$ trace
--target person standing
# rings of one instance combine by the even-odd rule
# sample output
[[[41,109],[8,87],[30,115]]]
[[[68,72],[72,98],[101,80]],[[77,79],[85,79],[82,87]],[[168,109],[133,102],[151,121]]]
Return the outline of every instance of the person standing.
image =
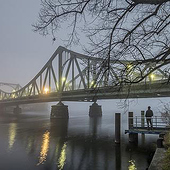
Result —
[[[148,110],[147,110],[145,115],[147,123],[148,130],[150,127],[151,125],[151,129],[153,129],[152,119],[153,113],[153,111],[152,111],[150,106],[148,106]],[[150,126],[149,125],[150,123]]]

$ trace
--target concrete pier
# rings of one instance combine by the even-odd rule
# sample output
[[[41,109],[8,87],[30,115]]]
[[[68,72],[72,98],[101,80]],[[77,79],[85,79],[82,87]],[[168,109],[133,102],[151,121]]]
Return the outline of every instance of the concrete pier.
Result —
[[[3,114],[5,112],[6,108],[4,105],[0,105],[0,114]]]
[[[54,119],[68,119],[69,118],[68,107],[67,105],[64,105],[61,101],[56,105],[51,106],[51,117],[49,118]]]
[[[13,109],[13,113],[15,114],[19,114],[22,113],[22,109],[18,106],[20,105],[17,105],[16,108]]]
[[[92,117],[98,117],[102,116],[102,109],[100,105],[99,105],[95,102],[90,106],[89,111],[89,116]]]

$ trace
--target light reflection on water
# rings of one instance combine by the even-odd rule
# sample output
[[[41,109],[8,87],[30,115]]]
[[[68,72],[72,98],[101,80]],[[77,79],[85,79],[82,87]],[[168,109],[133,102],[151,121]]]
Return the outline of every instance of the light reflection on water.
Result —
[[[65,163],[66,159],[66,149],[67,145],[68,144],[64,143],[63,147],[62,147],[60,156],[58,162],[58,166],[59,170],[62,170],[66,162]]]
[[[88,116],[82,116],[72,117],[68,120],[60,120],[50,121],[49,116],[48,118],[39,116],[40,117],[22,116],[18,117],[15,121],[6,119],[5,123],[0,121],[0,136],[4,138],[0,142],[0,146],[4,148],[6,147],[5,143],[8,143],[8,147],[3,152],[3,156],[0,152],[0,169],[5,170],[28,170],[32,169],[39,170],[49,170],[53,169],[58,170],[137,170],[142,170],[146,169],[148,165],[147,160],[147,155],[152,151],[151,148],[148,144],[156,141],[157,137],[145,137],[141,136],[139,139],[139,145],[137,146],[128,143],[128,135],[123,133],[127,126],[125,119],[123,120],[121,145],[116,145],[114,142],[114,115],[105,115],[101,118],[93,119],[95,118],[89,118]],[[149,150],[146,146],[150,147]],[[9,150],[13,152],[8,152]]]
[[[137,170],[135,163],[135,161],[134,160],[130,160],[129,162],[130,164],[128,168],[128,170]]]
[[[39,156],[39,161],[38,165],[44,163],[46,161],[47,153],[49,149],[50,136],[50,132],[46,131],[43,135],[42,143],[41,147],[40,158]]]
[[[11,150],[15,142],[16,135],[16,131],[17,125],[16,123],[11,123],[9,126],[9,142],[8,140],[9,146],[8,145],[9,152]]]

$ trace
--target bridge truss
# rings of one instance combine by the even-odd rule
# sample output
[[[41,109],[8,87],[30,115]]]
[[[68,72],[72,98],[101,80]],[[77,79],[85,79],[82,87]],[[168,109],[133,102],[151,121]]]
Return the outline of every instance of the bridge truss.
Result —
[[[166,93],[167,87],[169,90],[169,86],[167,83],[164,90],[160,92],[158,88],[167,82],[168,76],[166,73],[166,68],[158,67],[163,63],[149,63],[141,64],[140,67],[135,65],[135,61],[125,60],[111,60],[109,64],[109,70],[108,67],[108,61],[101,57],[91,57],[77,53],[60,46],[54,53],[49,60],[40,71],[27,85],[12,92],[11,93],[0,90],[0,103],[6,104],[27,103],[38,102],[57,101],[61,100],[74,101],[91,101],[95,99],[116,98],[124,98],[130,94],[130,97],[149,97],[148,94],[152,97],[157,97],[168,94]],[[131,84],[131,82],[137,82],[144,75],[146,75],[144,79],[138,84],[129,86],[128,83]],[[153,73],[149,73],[152,67],[156,68]],[[132,93],[128,92],[131,87]],[[122,89],[122,81],[124,85]],[[142,96],[139,94],[145,94]]]
[[[7,86],[11,88],[15,91],[17,91],[21,89],[22,88],[20,84],[8,83],[0,82],[0,87],[3,86]]]

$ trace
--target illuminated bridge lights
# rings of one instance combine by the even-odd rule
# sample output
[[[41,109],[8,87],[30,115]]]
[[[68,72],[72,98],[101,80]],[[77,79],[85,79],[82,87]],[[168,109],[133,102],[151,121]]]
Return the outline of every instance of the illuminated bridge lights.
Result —
[[[151,81],[152,79],[152,82],[155,78],[155,75],[153,73],[149,75]]]
[[[66,77],[62,77],[62,82],[66,81]]]
[[[134,67],[133,66],[132,64],[128,64],[127,67],[128,70],[130,70]]]
[[[170,89],[168,85],[165,87],[157,89],[162,83],[168,81],[168,75],[164,74],[164,70],[160,67],[161,63],[156,63],[153,67],[153,63],[144,63],[140,65],[135,65],[136,62],[131,60],[111,60],[109,74],[105,74],[104,70],[100,67],[104,61],[102,58],[98,58],[77,53],[73,51],[67,49],[63,47],[59,47],[54,53],[49,60],[35,77],[27,84],[24,87],[15,89],[17,91],[12,91],[11,93],[0,90],[0,100],[1,104],[14,104],[17,102],[26,103],[51,101],[56,100],[78,100],[82,101],[85,99],[91,100],[96,94],[98,97],[98,99],[113,98],[119,98],[118,93],[124,98],[124,96],[127,97],[127,92],[129,95],[128,87],[126,82],[132,83],[139,80],[143,77],[147,75],[147,76],[144,80],[132,87],[131,95],[133,98],[141,95],[148,97],[148,95],[156,96],[154,95],[158,93],[163,96],[168,94],[166,89]],[[124,85],[124,89],[120,92],[120,87],[118,87],[121,83]],[[159,67],[152,73],[150,73],[154,67]],[[98,95],[95,91],[97,86],[98,89]],[[148,92],[146,92],[146,87],[148,88]],[[142,90],[138,88],[142,86]],[[134,90],[139,89],[138,92]]]
[[[44,94],[48,94],[49,92],[49,88],[45,87],[43,91]]]

